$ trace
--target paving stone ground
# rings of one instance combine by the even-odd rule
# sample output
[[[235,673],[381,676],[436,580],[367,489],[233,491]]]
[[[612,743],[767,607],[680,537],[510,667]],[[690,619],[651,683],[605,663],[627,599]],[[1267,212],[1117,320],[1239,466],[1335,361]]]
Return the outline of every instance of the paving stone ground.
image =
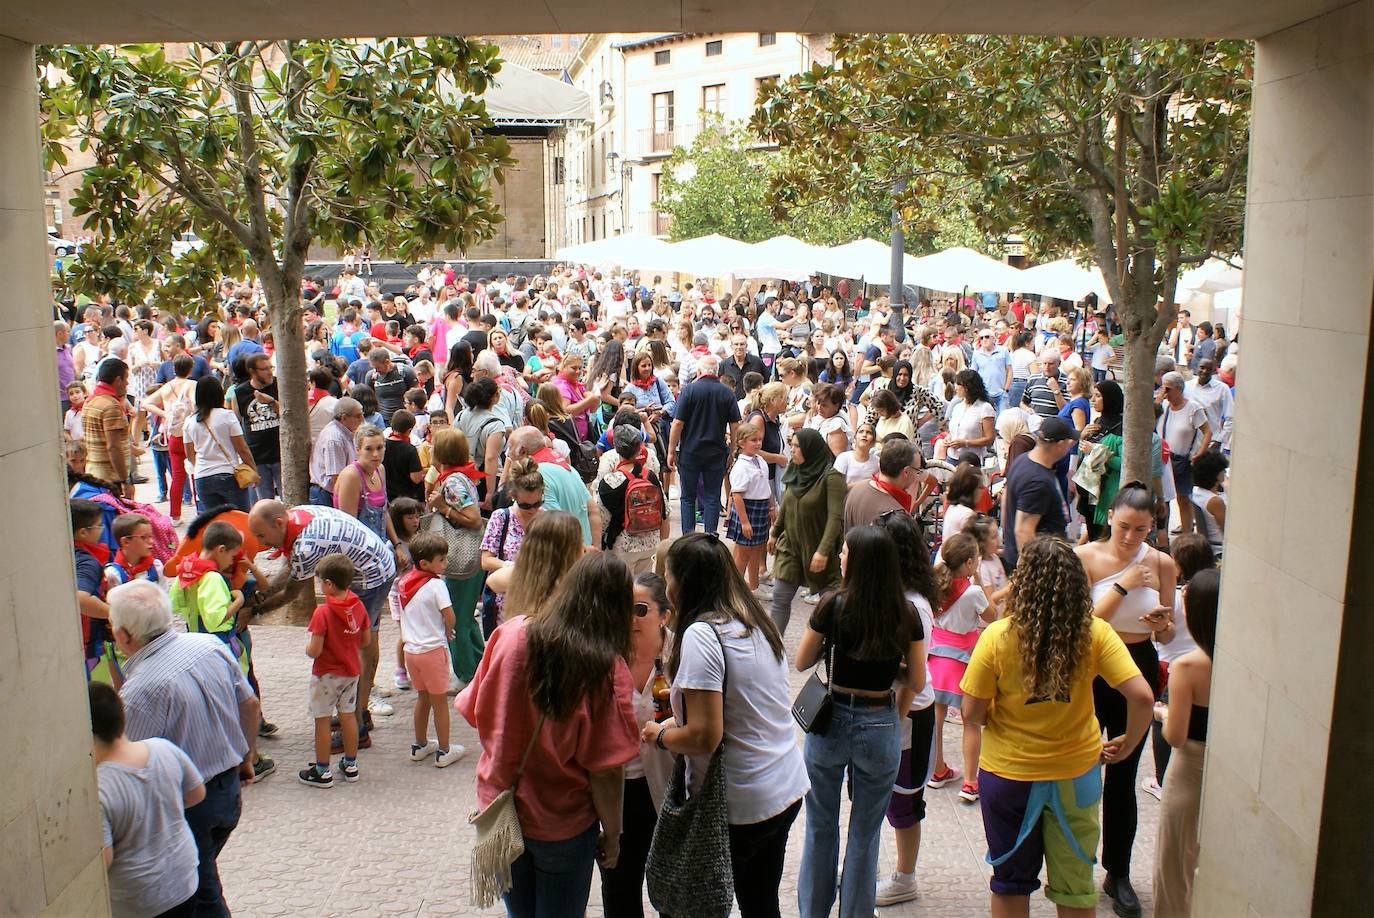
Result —
[[[414,692],[402,692],[391,698],[397,714],[377,721],[373,747],[360,753],[361,781],[321,791],[298,784],[296,773],[312,756],[312,727],[305,706],[309,668],[303,627],[267,625],[254,627],[255,665],[264,690],[266,713],[282,730],[277,738],[261,741],[262,750],[277,760],[278,773],[245,790],[242,821],[221,856],[220,865],[231,909],[239,916],[439,916],[501,914],[500,908],[482,911],[471,906],[468,886],[469,814],[475,807],[476,733],[454,713],[454,739],[469,748],[466,758],[444,770],[408,761]],[[953,918],[987,913],[987,868],[983,866],[984,840],[978,806],[961,804],[953,786],[927,791],[928,811],[918,869],[921,897],[914,902],[878,910],[882,918]],[[1133,880],[1147,910],[1151,903],[1151,879],[1158,801],[1138,792],[1140,819]],[[783,915],[797,915],[795,887],[802,847],[804,814],[791,832],[782,895]],[[378,682],[389,685],[396,630],[386,615],[381,634],[383,663]],[[950,761],[959,762],[961,728],[949,723],[944,740]],[[895,856],[890,830],[884,829],[881,871],[892,870]],[[1032,915],[1053,915],[1052,904],[1038,894],[1032,898]],[[599,891],[595,881],[588,916],[601,916]],[[1097,913],[1111,916],[1110,900],[1103,897]],[[798,638],[795,626],[787,644],[790,656]],[[793,674],[794,690],[801,687],[802,675]],[[1141,772],[1151,767],[1147,750]]]

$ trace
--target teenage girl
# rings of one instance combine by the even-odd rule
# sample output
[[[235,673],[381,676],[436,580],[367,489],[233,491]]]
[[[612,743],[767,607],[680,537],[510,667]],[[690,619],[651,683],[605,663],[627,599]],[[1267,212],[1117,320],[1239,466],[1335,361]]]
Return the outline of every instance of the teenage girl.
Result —
[[[739,453],[731,469],[729,478],[730,510],[726,536],[734,542],[733,556],[737,568],[745,578],[751,590],[758,589],[760,576],[766,564],[766,545],[773,514],[772,489],[769,480],[767,464],[759,454],[763,443],[763,432],[760,426],[747,422],[738,427],[736,438]]]
[[[398,541],[397,550],[397,576],[391,588],[388,599],[392,621],[399,623],[401,619],[401,604],[398,585],[401,575],[411,567],[407,545],[419,530],[423,506],[413,498],[402,497],[392,500],[388,509]],[[410,690],[411,684],[405,664],[404,648],[398,625],[398,633],[396,645],[396,667],[394,673],[395,686],[399,690]]]
[[[961,531],[943,543],[936,569],[942,601],[935,613],[928,662],[931,681],[935,689],[935,768],[928,784],[936,789],[959,779],[962,773],[946,764],[943,748],[943,727],[948,707],[959,707],[963,701],[960,684],[972,651],[978,640],[980,623],[995,620],[995,613],[977,579],[982,557],[980,546],[973,535]],[[981,728],[967,723],[963,731],[964,780],[959,793],[961,799],[970,803],[978,800],[977,769],[981,743]]]

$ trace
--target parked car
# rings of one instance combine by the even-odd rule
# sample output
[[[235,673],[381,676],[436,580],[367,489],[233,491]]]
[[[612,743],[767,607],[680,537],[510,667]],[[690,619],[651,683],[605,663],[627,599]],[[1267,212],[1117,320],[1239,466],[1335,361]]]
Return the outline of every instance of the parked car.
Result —
[[[48,227],[47,240],[51,253],[57,257],[66,257],[77,253],[80,247],[77,243],[64,239],[59,234],[55,227]]]

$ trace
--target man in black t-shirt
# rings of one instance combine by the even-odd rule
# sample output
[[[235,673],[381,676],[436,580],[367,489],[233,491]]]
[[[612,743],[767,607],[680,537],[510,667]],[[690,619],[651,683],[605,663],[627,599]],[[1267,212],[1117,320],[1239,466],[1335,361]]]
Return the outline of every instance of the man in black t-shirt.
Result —
[[[1004,561],[1009,568],[1015,567],[1020,549],[1037,535],[1044,533],[1065,538],[1069,515],[1069,507],[1053,467],[1067,455],[1078,440],[1078,434],[1073,425],[1063,418],[1053,417],[1043,421],[1036,435],[1037,442],[1035,447],[1012,462],[1008,470],[1003,495],[1002,533]]]
[[[262,352],[249,355],[243,359],[248,375],[247,385],[240,384],[234,387],[235,407],[240,420],[245,441],[254,459],[260,479],[254,490],[254,500],[275,499],[281,495],[281,469],[280,436],[281,411],[277,382],[274,378],[270,356]]]
[[[367,383],[376,394],[383,418],[389,418],[398,410],[404,408],[404,395],[407,390],[418,386],[418,378],[412,368],[398,366],[393,362],[389,351],[382,347],[374,347],[369,356],[372,370],[367,377]]]

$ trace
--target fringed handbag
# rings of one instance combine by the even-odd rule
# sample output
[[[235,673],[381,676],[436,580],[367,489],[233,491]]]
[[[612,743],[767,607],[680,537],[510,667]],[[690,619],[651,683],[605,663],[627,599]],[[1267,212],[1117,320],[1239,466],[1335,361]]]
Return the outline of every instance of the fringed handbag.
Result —
[[[476,840],[471,851],[470,866],[473,905],[479,908],[488,908],[512,888],[512,864],[526,851],[515,802],[515,794],[546,717],[542,713],[517,768],[511,786],[500,794],[483,810],[470,814],[469,821],[476,829]]]

